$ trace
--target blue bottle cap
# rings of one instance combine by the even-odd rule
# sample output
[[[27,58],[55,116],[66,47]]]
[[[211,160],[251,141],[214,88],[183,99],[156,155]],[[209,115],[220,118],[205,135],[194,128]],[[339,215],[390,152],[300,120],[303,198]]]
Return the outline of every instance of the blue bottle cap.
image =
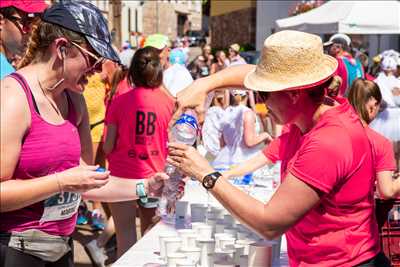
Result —
[[[105,168],[101,167],[100,167],[96,169],[96,172],[104,172],[107,170]]]

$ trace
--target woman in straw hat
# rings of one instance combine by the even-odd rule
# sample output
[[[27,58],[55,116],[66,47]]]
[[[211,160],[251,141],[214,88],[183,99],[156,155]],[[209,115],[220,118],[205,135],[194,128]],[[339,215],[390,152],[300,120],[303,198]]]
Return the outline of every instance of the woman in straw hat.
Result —
[[[333,99],[325,96],[325,89],[329,87],[337,67],[337,60],[323,53],[322,42],[318,36],[296,31],[282,31],[272,35],[265,41],[261,59],[257,67],[246,65],[226,69],[212,76],[195,81],[193,85],[178,95],[178,109],[175,118],[186,108],[193,108],[202,115],[202,104],[208,92],[218,87],[243,86],[255,91],[267,106],[273,119],[279,124],[290,124],[290,129],[272,142],[263,152],[267,164],[272,164],[278,160],[282,161],[281,178],[282,182],[272,199],[266,204],[259,202],[230,184],[224,176],[214,170],[195,150],[185,145],[173,143],[169,145],[170,153],[168,161],[176,166],[185,173],[197,179],[229,210],[242,222],[268,239],[274,239],[285,232],[288,243],[288,252],[291,266],[389,266],[385,257],[380,251],[378,230],[374,214],[373,191],[374,171],[372,154],[369,141],[360,119],[346,99],[342,98]]]

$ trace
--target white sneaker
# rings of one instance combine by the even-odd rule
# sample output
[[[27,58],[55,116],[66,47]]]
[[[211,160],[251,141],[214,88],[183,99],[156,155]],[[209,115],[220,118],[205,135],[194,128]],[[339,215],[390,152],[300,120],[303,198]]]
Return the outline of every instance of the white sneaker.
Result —
[[[91,241],[84,246],[85,250],[89,257],[92,262],[93,265],[97,267],[106,267],[105,262],[108,258],[108,256],[107,256],[104,248],[97,245],[97,241],[95,240],[93,240]]]

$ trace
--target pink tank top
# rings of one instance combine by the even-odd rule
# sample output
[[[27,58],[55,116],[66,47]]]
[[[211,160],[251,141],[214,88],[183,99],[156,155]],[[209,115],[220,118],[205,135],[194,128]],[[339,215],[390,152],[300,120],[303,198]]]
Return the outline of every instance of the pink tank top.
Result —
[[[31,115],[31,125],[24,137],[21,148],[19,160],[15,169],[12,179],[31,179],[36,177],[40,177],[59,172],[79,165],[80,154],[81,150],[79,135],[76,125],[76,114],[71,100],[67,92],[68,106],[68,117],[66,121],[58,125],[51,124],[43,119],[38,112],[30,89],[24,78],[19,73],[13,73],[10,76],[17,80],[25,92],[28,102]],[[47,199],[21,209],[9,212],[1,213],[0,228],[0,232],[19,232],[31,229],[37,229],[52,235],[63,236],[67,236],[71,234],[75,227],[78,207],[80,200],[80,195],[75,193],[65,192],[62,194],[57,194]]]

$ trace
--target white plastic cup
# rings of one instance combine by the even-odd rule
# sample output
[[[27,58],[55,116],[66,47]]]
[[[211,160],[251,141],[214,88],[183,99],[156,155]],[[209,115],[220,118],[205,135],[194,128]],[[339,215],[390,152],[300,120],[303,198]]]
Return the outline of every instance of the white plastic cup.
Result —
[[[235,266],[234,261],[234,256],[235,250],[228,250],[226,251],[222,251],[214,253],[214,267],[217,266],[230,266],[234,267]]]
[[[215,240],[211,238],[212,239],[205,239],[199,238],[201,239],[197,239],[196,242],[197,247],[201,248],[205,247],[206,248],[207,254],[216,252],[215,251]]]
[[[237,236],[237,230],[233,228],[229,228],[225,227],[224,229],[224,233],[226,233],[235,237]]]
[[[224,237],[233,237],[228,234],[224,233],[215,233],[214,237],[215,239],[215,247],[216,251],[219,251],[221,249],[220,244],[220,239]]]
[[[201,253],[201,249],[197,247],[192,247],[188,248],[182,247],[180,251],[182,253],[186,256],[187,259],[197,264],[200,262]]]
[[[195,230],[191,229],[179,229],[181,230],[177,230],[179,237],[181,237],[182,241],[182,247],[189,247],[193,246],[193,243],[192,239],[196,239],[197,237],[197,233]]]
[[[279,260],[280,256],[281,238],[280,236],[279,238],[272,240],[268,240],[264,241],[267,242],[272,245],[272,261],[274,262],[278,260]]]
[[[259,242],[250,244],[249,249],[248,262],[248,266],[260,266],[271,267],[272,265],[272,246],[269,242],[261,241]]]
[[[176,214],[176,218],[179,220],[185,220],[187,214],[188,208],[188,202],[186,201],[177,201],[176,204],[176,208],[175,212]]]
[[[191,260],[185,259],[181,259],[176,261],[176,267],[195,267],[197,266],[196,263],[192,262]]]
[[[176,233],[161,233],[159,236],[160,252],[160,256],[162,259],[166,259],[166,254],[165,239],[172,238],[177,236]]]
[[[226,251],[226,247],[230,245],[234,245],[235,244],[235,240],[237,240],[233,237],[227,236],[223,236],[219,238],[219,249],[222,251]]]
[[[200,225],[197,229],[198,236],[199,236],[203,238],[208,239],[212,238],[213,228],[212,226],[208,225]]]
[[[249,255],[249,248],[250,244],[254,243],[253,242],[252,240],[244,239],[239,239],[238,241],[237,239],[235,244],[244,246],[243,255]]]
[[[231,227],[233,226],[235,222],[233,216],[230,214],[225,214],[224,217],[224,225],[229,226],[227,227]]]
[[[194,222],[204,222],[206,221],[206,217],[207,207],[203,205],[195,205],[191,204],[191,221]]]
[[[241,255],[240,257],[239,266],[242,267],[248,267],[248,255]]]
[[[186,256],[182,253],[169,253],[167,257],[167,267],[177,267],[177,263],[178,261],[186,259]]]
[[[181,238],[177,237],[173,237],[175,238],[166,238],[164,241],[165,244],[165,248],[167,259],[169,255],[178,251],[181,247],[182,242]]]
[[[236,237],[238,240],[245,239],[248,234],[246,232],[238,231],[237,230]]]

